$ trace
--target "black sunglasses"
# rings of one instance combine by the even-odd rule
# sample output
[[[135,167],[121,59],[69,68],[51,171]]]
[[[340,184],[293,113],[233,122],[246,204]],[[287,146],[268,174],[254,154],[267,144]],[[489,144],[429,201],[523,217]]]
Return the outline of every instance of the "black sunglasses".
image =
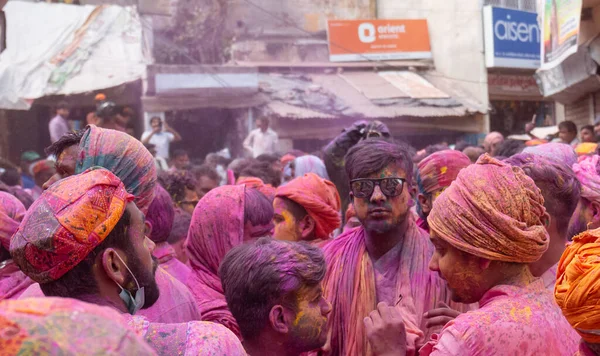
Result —
[[[389,177],[391,178],[371,179],[355,179],[350,182],[353,195],[358,198],[370,198],[376,185],[380,187],[382,193],[389,197],[394,197],[402,194],[402,193],[406,179],[398,177]]]

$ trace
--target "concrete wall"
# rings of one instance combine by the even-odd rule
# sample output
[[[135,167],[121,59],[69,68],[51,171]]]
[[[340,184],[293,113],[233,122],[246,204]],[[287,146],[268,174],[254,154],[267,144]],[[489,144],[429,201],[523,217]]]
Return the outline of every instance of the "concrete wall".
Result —
[[[487,69],[485,65],[482,14],[481,1],[475,0],[377,0],[377,18],[387,18],[408,19],[427,18],[433,55],[436,70],[443,76],[454,79],[468,93],[484,105],[488,105]]]

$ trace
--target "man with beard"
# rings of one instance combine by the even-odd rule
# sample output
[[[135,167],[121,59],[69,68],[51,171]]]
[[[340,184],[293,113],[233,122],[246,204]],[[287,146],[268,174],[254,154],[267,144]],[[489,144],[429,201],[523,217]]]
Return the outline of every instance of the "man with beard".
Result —
[[[546,228],[549,218],[544,207],[544,198],[534,182],[520,169],[499,161],[486,155],[475,164],[462,170],[455,181],[435,202],[428,220],[431,230],[431,240],[435,247],[435,252],[429,264],[430,269],[439,273],[447,282],[454,301],[465,303],[479,302],[480,308],[460,315],[450,322],[420,350],[419,355],[571,355],[576,351],[579,337],[570,327],[541,279],[533,277],[528,265],[539,259],[548,248],[549,238]],[[385,315],[391,313],[388,307],[372,312],[366,323],[371,346],[386,345],[405,334],[401,327],[395,327],[399,334],[390,338],[379,338],[386,333],[390,337],[391,331],[381,320],[395,320]],[[392,347],[387,354],[395,354]],[[382,354],[386,350],[377,349]]]
[[[258,241],[238,246],[229,251],[220,266],[219,273],[228,306],[237,321],[244,340],[244,346],[249,355],[282,355],[297,356],[303,353],[321,348],[326,344],[328,332],[327,325],[328,315],[331,311],[331,304],[324,298],[321,284],[326,270],[324,255],[319,248],[308,244],[279,241],[268,238],[262,238]]]
[[[596,229],[600,227],[600,156],[595,155],[584,157],[579,163],[573,164],[573,169],[581,185],[581,197],[578,205],[571,219],[568,234],[569,239],[589,229]]]
[[[88,170],[81,174],[63,179],[46,190],[27,212],[19,229],[11,240],[10,252],[15,262],[25,274],[38,283],[46,296],[78,299],[93,304],[111,307],[125,314],[135,315],[140,309],[152,306],[159,299],[159,290],[155,278],[158,263],[151,255],[155,245],[145,234],[144,216],[133,202],[134,197],[126,191],[123,183],[113,174],[105,169],[98,168]],[[240,350],[241,346],[235,337],[223,327],[197,322],[178,324],[152,324],[142,317],[132,317],[129,322],[159,354],[169,355],[193,352],[211,352],[218,354],[226,350]]]
[[[428,269],[428,263],[434,249],[428,239],[427,233],[418,227],[410,210],[411,204],[410,190],[413,172],[412,149],[404,143],[396,144],[370,138],[361,142],[349,150],[345,160],[346,171],[350,182],[352,203],[362,226],[344,233],[323,248],[328,268],[324,281],[325,297],[334,305],[330,319],[332,355],[370,355],[363,320],[381,301],[401,308],[408,335],[406,346],[413,353],[431,330],[430,320],[423,314],[443,303],[450,302],[446,286],[442,280]],[[466,307],[457,305],[460,310]]]
[[[127,191],[134,196],[134,201],[137,207],[145,214],[153,200],[157,177],[152,155],[137,139],[123,132],[99,128],[91,124],[85,129],[64,135],[61,139],[46,149],[46,153],[54,155],[56,159],[56,173],[44,184],[44,188],[48,188],[57,181],[97,166],[105,168],[115,174],[123,183]],[[160,289],[172,291],[169,293],[163,293],[157,302],[151,308],[139,312],[153,322],[168,323],[175,323],[199,320],[199,312],[191,293],[185,285],[171,276],[160,267],[155,276]],[[38,284],[34,284],[22,294],[21,298],[43,296]]]

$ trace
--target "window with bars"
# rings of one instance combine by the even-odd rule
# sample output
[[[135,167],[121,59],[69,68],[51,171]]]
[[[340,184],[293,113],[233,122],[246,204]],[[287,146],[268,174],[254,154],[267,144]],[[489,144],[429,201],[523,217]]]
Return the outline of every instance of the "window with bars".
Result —
[[[526,11],[536,12],[536,0],[485,0],[483,5],[489,5],[501,7],[508,8],[516,9]]]

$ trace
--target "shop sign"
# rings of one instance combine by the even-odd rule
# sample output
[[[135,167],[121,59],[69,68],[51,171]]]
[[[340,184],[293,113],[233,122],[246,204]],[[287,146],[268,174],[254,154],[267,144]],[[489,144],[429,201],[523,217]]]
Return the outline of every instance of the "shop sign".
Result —
[[[496,67],[509,68],[522,68],[537,69],[540,65],[540,30],[538,25],[536,13],[490,6],[485,6],[483,11],[486,64],[488,68]]]
[[[536,81],[533,75],[518,75],[496,74],[490,73],[488,76],[488,85],[489,95],[503,95],[532,96],[537,96],[542,97]]]
[[[336,62],[382,60],[419,59],[431,59],[431,50],[426,19],[415,19],[413,20],[328,20],[328,38],[330,54],[330,61]]]

